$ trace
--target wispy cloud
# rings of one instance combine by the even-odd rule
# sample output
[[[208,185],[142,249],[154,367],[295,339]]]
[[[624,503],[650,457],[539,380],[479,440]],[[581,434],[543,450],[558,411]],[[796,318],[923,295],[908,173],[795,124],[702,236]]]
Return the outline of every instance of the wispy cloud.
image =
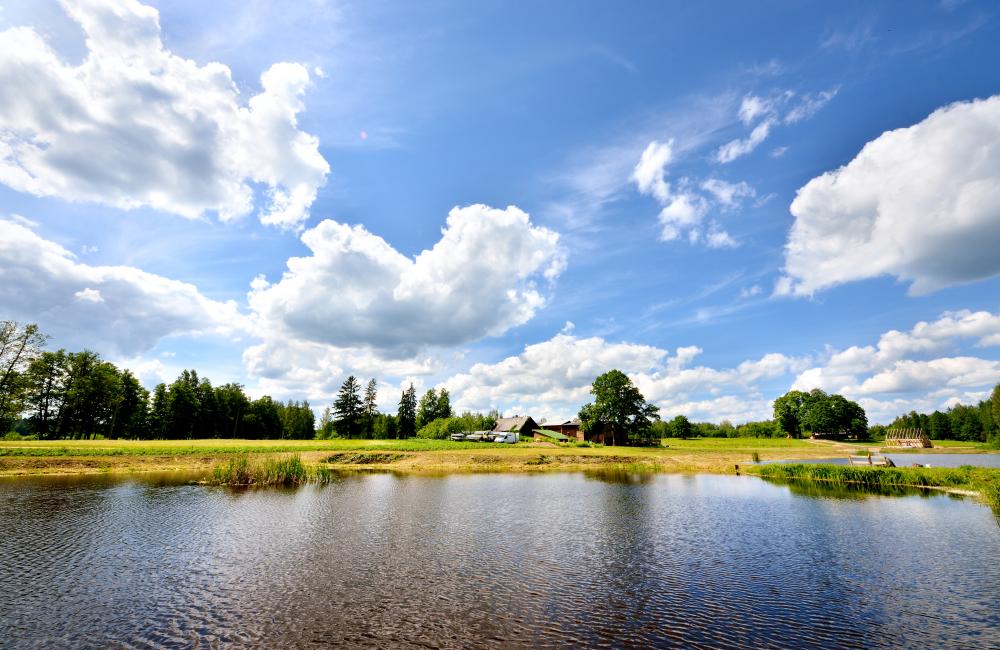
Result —
[[[642,116],[634,116],[600,138],[601,142],[589,144],[571,152],[561,169],[543,179],[556,189],[556,197],[546,205],[545,216],[558,222],[564,232],[592,231],[598,228],[599,217],[608,205],[617,201],[631,191],[634,167],[651,141],[669,138],[673,155],[680,158],[702,147],[716,137],[717,132],[729,123],[737,96],[730,92],[711,95],[689,96],[672,105]]]
[[[800,94],[788,89],[775,91],[767,95],[748,94],[743,97],[737,115],[740,122],[747,128],[752,128],[749,134],[744,137],[733,139],[719,147],[715,153],[715,161],[725,164],[751,153],[768,138],[779,124],[791,125],[811,118],[835,97],[839,90],[838,86],[821,92]],[[771,157],[780,157],[787,149],[780,147],[771,151]]]

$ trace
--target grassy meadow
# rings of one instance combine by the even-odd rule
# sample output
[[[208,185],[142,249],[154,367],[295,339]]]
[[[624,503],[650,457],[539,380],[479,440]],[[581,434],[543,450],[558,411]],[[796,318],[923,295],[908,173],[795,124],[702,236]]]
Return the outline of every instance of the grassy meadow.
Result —
[[[515,445],[418,439],[396,440],[229,440],[225,439],[136,441],[121,440],[0,441],[0,475],[144,471],[161,470],[208,470],[236,456],[259,457],[296,453],[306,465],[351,469],[375,468],[418,473],[574,471],[606,467],[665,472],[700,472],[731,473],[754,460],[779,460],[842,457],[852,452],[876,447],[875,443],[835,443],[777,438],[702,438],[698,439],[664,439],[659,447],[620,447],[524,442]],[[983,451],[982,444],[943,445],[936,451]]]

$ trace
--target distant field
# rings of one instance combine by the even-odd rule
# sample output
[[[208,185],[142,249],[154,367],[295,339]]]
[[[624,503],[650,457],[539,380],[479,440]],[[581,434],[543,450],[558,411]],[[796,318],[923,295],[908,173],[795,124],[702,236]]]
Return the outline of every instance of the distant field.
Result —
[[[81,441],[0,441],[0,475],[145,471],[185,469],[206,470],[236,455],[298,454],[307,464],[351,468],[375,467],[405,472],[570,471],[607,468],[673,472],[736,472],[736,466],[750,463],[754,455],[761,460],[810,459],[845,456],[860,449],[876,446],[872,443],[847,444],[784,439],[734,438],[664,439],[661,447],[581,447],[525,442],[514,445],[417,439],[399,440],[190,440],[150,441],[115,440]],[[983,446],[952,443],[940,446],[943,450],[977,451]]]
[[[0,456],[57,456],[76,455],[80,456],[167,455],[261,453],[385,449],[405,451],[428,451],[446,449],[476,448],[505,446],[491,443],[457,442],[419,439],[399,440],[284,440],[200,439],[196,440],[68,440],[46,441],[0,441]]]

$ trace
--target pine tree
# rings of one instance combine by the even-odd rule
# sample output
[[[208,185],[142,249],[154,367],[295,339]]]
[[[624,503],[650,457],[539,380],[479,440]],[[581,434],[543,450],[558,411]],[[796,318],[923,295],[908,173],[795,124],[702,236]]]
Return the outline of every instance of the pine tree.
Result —
[[[360,395],[360,387],[356,378],[352,374],[345,381],[339,391],[333,406],[336,422],[336,430],[341,437],[350,438],[356,437],[361,433],[362,415],[362,408],[363,404]]]
[[[417,406],[416,393],[415,389],[411,383],[408,389],[404,390],[401,396],[397,416],[397,430],[399,437],[404,439],[414,436],[416,432],[416,412]]]
[[[373,377],[368,383],[365,392],[363,404],[363,411],[366,437],[371,438],[374,436],[374,427],[376,416],[378,415],[377,404],[377,385],[376,381]]]

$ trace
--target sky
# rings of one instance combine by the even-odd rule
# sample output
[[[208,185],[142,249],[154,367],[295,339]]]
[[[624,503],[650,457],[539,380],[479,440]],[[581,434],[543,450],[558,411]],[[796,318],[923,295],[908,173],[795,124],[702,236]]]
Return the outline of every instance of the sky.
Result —
[[[791,389],[838,392],[864,406],[872,423],[983,399],[1000,377],[1000,8],[994,2],[582,2],[345,2],[33,0],[0,5],[0,318],[39,323],[54,348],[91,349],[135,373],[149,388],[192,367],[218,384],[237,380],[252,394],[328,405],[347,375],[377,379],[381,409],[394,413],[402,387],[448,388],[455,408],[530,415],[540,422],[571,418],[588,399],[592,379],[613,367],[625,371],[663,416],[738,423],[771,417],[773,399]]]

